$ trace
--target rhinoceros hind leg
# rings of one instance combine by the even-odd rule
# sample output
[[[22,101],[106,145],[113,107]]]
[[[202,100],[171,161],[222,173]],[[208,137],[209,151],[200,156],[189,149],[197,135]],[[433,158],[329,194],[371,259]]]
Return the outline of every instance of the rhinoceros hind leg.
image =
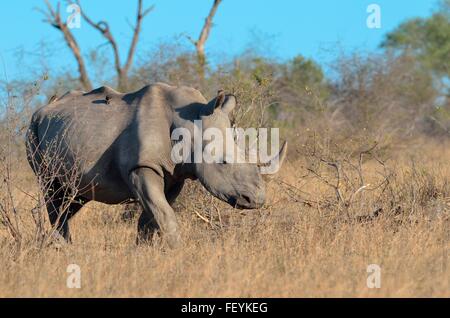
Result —
[[[51,224],[58,232],[67,242],[71,242],[71,238],[69,228],[69,222],[70,218],[74,216],[88,201],[81,197],[77,197],[70,202],[66,201],[64,189],[61,187],[57,181],[54,181],[51,185],[45,195],[45,199],[49,218]]]

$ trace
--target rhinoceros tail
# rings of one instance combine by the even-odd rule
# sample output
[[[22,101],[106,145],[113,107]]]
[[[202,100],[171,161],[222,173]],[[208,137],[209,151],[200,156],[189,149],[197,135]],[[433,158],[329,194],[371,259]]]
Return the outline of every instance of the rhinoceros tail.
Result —
[[[38,122],[35,115],[33,115],[31,122],[26,134],[26,149],[27,159],[29,163],[35,174],[38,174],[40,162],[41,162],[39,147],[38,128]]]

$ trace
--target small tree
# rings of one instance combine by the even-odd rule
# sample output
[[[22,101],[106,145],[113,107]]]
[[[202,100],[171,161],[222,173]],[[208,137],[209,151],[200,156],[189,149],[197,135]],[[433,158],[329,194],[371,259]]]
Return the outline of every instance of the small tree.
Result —
[[[450,0],[443,0],[437,11],[430,18],[417,18],[408,20],[401,24],[393,31],[388,33],[384,41],[381,46],[388,49],[392,49],[403,54],[413,56],[425,70],[429,71],[438,81],[442,86],[441,91],[447,89],[447,94],[450,94],[450,88],[448,84],[450,77]]]

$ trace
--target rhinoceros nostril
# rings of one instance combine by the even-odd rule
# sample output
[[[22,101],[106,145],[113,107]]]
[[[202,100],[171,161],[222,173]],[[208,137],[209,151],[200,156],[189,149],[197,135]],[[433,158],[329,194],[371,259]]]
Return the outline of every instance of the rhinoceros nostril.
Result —
[[[236,205],[235,207],[242,209],[255,209],[261,207],[264,203],[264,197],[255,196],[251,194],[240,194],[237,200],[236,201]]]
[[[246,202],[251,203],[251,198],[249,196],[245,195],[241,195],[242,199],[244,199]]]

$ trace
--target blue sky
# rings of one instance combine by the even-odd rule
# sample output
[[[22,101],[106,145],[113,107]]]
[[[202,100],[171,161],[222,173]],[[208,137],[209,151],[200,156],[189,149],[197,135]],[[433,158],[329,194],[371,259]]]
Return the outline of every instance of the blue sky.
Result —
[[[365,51],[376,50],[384,35],[406,19],[419,16],[423,17],[428,16],[437,5],[437,0],[340,0],[223,0],[215,19],[215,25],[207,45],[207,51],[212,59],[219,60],[224,52],[228,56],[240,53],[251,43],[263,53],[284,60],[299,54],[313,58],[323,65],[331,61],[338,51],[350,52],[355,49]],[[59,31],[42,22],[43,16],[33,8],[44,8],[44,0],[21,0],[19,1],[0,1],[0,20],[1,30],[0,53],[0,68],[2,75],[6,72],[10,79],[29,76],[31,71],[39,68],[39,63],[43,63],[55,70],[70,69],[76,70],[72,55],[66,46]],[[169,41],[179,34],[187,34],[197,37],[213,0],[144,0],[145,5],[155,4],[155,8],[145,20],[138,49],[138,54],[148,51],[162,41]],[[95,20],[107,20],[120,45],[123,61],[132,35],[127,19],[133,23],[136,7],[136,0],[84,0],[82,3],[86,12]],[[105,42],[99,34],[82,21],[81,28],[73,31],[85,54]],[[381,29],[369,29],[366,25],[367,14],[366,9],[370,3],[377,3],[381,8]],[[42,59],[41,55],[40,44],[45,42],[51,54]],[[62,10],[62,17],[69,15]],[[257,39],[266,39],[259,43]]]

